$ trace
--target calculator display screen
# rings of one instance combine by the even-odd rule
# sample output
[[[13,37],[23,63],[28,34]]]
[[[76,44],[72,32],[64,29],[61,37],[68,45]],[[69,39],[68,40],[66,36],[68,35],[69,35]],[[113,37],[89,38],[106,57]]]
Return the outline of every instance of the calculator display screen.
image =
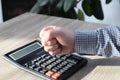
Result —
[[[40,43],[36,42],[37,43],[34,43],[23,48],[9,55],[12,59],[17,60],[33,52],[34,51],[35,51],[40,48]]]

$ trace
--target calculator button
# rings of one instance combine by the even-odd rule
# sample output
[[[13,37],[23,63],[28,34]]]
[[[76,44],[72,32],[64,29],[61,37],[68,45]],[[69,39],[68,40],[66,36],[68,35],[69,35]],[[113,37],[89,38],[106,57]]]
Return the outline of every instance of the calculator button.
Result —
[[[58,73],[54,73],[51,77],[55,79],[56,80],[60,77],[60,74]]]
[[[70,55],[68,53],[67,55],[63,55],[62,54],[61,59],[65,59],[64,60],[70,57]]]
[[[43,62],[39,61],[35,63],[37,66],[38,66]]]
[[[39,61],[43,62],[47,60],[46,59],[44,58]]]
[[[51,64],[46,67],[46,68],[50,70],[51,69],[56,65],[53,64]]]
[[[45,57],[46,60],[51,59],[49,58],[53,58],[52,57],[48,55],[48,56]]]
[[[56,58],[60,58],[62,56],[60,55],[55,55]]]
[[[53,67],[52,71],[56,72],[58,71],[54,68]]]
[[[58,67],[54,67],[52,70],[52,71],[56,72],[60,69]]]
[[[55,73],[53,71],[49,71],[44,74],[50,77]]]
[[[63,60],[59,59],[55,61],[57,64],[61,63],[62,61]]]
[[[39,72],[39,71],[43,69],[40,67],[35,68],[34,70]]]
[[[64,69],[60,69],[57,73],[62,74],[66,71]]]
[[[30,62],[33,64],[34,64],[38,61],[35,59]]]
[[[48,71],[45,69],[41,69],[39,72],[43,74],[44,74]]]
[[[69,68],[73,66],[75,64],[69,63],[68,62],[67,67],[69,67]]]
[[[42,63],[40,66],[45,68],[47,65],[46,63]]]
[[[36,68],[37,66],[34,65],[30,65],[29,68],[32,69]]]
[[[72,63],[77,64],[78,61],[74,59],[67,59],[67,61]]]
[[[69,63],[67,61],[64,61],[59,64],[66,65]]]
[[[52,58],[51,60],[50,58],[49,60],[45,62],[48,64],[49,64],[53,62]]]
[[[42,58],[43,57],[39,57],[35,59],[38,61],[42,59]]]
[[[23,65],[28,68],[30,66],[28,65],[30,64],[26,63]]]
[[[43,58],[48,55],[46,53],[40,56]]]

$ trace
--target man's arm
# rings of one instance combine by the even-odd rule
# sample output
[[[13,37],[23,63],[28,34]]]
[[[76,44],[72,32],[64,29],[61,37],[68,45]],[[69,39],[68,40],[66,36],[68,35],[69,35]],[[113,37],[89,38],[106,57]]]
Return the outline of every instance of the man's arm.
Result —
[[[95,54],[107,56],[107,57],[120,56],[120,52],[119,54],[120,48],[120,27],[117,27],[113,26],[115,27],[110,27],[100,28],[96,30],[90,31],[76,31],[75,34],[75,44],[74,51],[81,54]]]

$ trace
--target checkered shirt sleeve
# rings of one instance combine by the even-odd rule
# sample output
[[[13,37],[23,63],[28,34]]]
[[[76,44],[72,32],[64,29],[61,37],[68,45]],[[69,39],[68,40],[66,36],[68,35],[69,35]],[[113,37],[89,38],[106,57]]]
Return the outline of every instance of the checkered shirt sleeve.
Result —
[[[100,28],[96,30],[86,31],[75,31],[75,38],[74,42],[75,40],[74,44],[75,43],[74,47],[74,51],[80,54],[93,54],[102,55],[107,57],[111,57],[118,56],[120,57],[120,27],[116,26],[107,26],[109,27]]]

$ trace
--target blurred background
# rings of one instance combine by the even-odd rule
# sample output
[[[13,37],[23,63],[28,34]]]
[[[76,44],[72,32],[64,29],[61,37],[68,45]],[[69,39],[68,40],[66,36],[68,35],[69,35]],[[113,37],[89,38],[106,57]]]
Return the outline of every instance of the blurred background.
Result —
[[[101,2],[104,14],[104,19],[103,20],[99,20],[94,17],[94,16],[89,17],[85,15],[85,21],[92,22],[100,23],[114,25],[116,26],[120,26],[120,0],[112,0],[111,3],[107,4],[105,4],[105,0],[101,0]],[[81,3],[79,3],[78,6],[79,7],[81,8],[81,4],[80,6]]]
[[[15,17],[26,12],[29,12],[35,4],[37,1],[38,0],[0,0],[0,23],[4,22],[5,21]],[[112,1],[108,4],[105,3],[105,0],[101,0],[101,3],[104,14],[104,19],[102,20],[100,20],[96,18],[93,16],[88,16],[84,13],[83,12],[84,17],[84,21],[99,23],[112,25],[119,26],[120,26],[120,0],[110,0]],[[78,3],[77,6],[80,10],[84,12],[82,7],[81,5],[83,0],[80,0],[82,1]]]
[[[33,6],[35,4],[36,0],[1,0],[2,10],[1,16],[2,14],[3,16],[3,21],[5,21],[19,15],[24,13],[30,11],[30,10]]]

